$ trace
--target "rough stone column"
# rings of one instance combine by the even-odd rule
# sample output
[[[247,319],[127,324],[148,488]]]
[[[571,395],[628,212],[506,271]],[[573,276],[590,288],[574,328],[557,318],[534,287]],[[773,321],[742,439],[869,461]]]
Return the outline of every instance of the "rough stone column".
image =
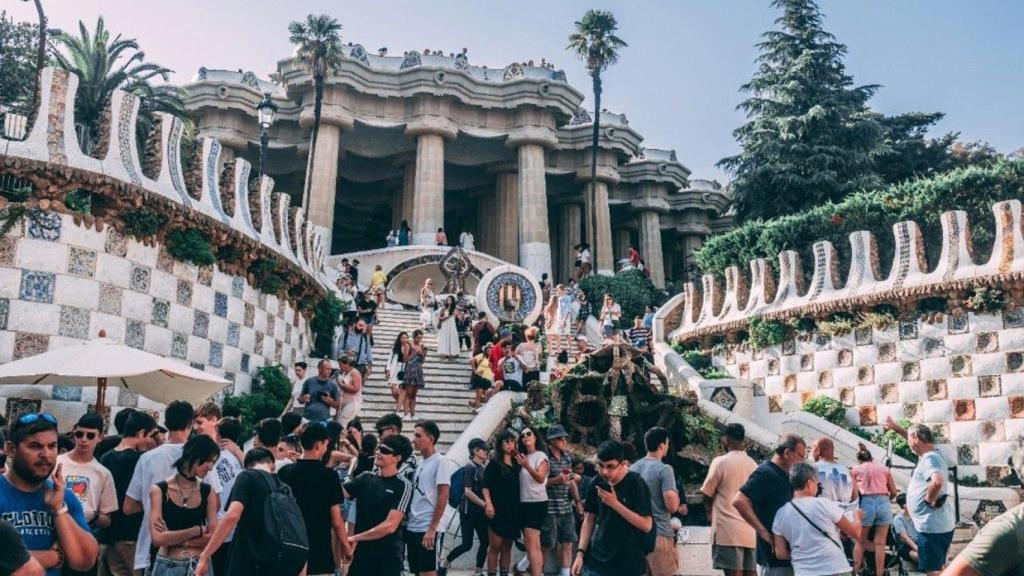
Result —
[[[550,274],[552,270],[552,259],[549,233],[545,167],[545,151],[542,145],[527,142],[519,147],[519,259],[520,265],[533,273],[539,279],[544,272]]]
[[[612,238],[608,183],[602,180],[598,180],[594,188],[596,193],[592,197],[596,214],[595,244],[597,251],[597,260],[594,267],[599,274],[614,274],[614,257],[612,249]]]
[[[404,188],[401,182],[400,184],[391,190],[391,209],[392,215],[390,228],[393,230],[397,230],[401,223],[403,217],[404,195]]]
[[[322,123],[319,130],[315,155],[310,165],[311,171],[311,176],[308,217],[312,223],[323,227],[327,229],[328,239],[332,236],[337,183],[341,134],[341,129],[338,125]]]
[[[674,256],[672,248],[675,243],[674,235],[670,235],[669,240],[662,245],[663,247],[662,255],[663,261],[664,276],[666,280],[674,280],[675,278]]]
[[[496,176],[496,212],[497,216],[495,230],[495,255],[499,258],[515,265],[520,263],[519,241],[520,237],[520,202],[519,175],[515,172],[499,172]]]
[[[402,199],[401,220],[406,220],[412,226],[415,195],[415,186],[416,164],[410,161],[403,166]]]
[[[561,220],[559,248],[562,252],[560,260],[562,264],[558,276],[559,282],[565,282],[570,278],[575,277],[574,254],[573,247],[580,243],[582,216],[582,207],[577,204],[563,204],[561,208]]]
[[[485,192],[476,198],[477,204],[477,226],[478,232],[474,239],[477,251],[483,252],[497,257],[497,234],[500,218],[498,213],[496,195],[491,192]]]
[[[653,210],[646,210],[639,213],[640,245],[641,254],[645,262],[646,269],[649,270],[651,281],[657,287],[662,289],[665,285],[665,277],[661,237],[660,220],[660,214]]]
[[[630,229],[613,229],[614,249],[614,262],[618,262],[620,260],[628,257],[628,247],[632,242],[632,237]]]
[[[411,226],[413,230],[412,243],[418,245],[433,245],[437,229],[444,226],[444,136],[436,133],[422,133],[417,136],[417,145],[415,173],[413,219]]]

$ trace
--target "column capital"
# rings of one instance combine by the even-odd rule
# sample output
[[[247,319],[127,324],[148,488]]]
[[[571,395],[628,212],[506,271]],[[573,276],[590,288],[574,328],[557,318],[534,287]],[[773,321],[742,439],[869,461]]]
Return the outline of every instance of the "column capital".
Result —
[[[613,167],[602,165],[598,165],[596,173],[597,181],[610,185],[616,185],[620,180],[619,172]],[[589,166],[578,168],[575,174],[575,181],[585,184],[589,184],[591,179],[591,171]]]
[[[336,104],[329,104],[325,102],[322,106],[320,118],[321,126],[326,125],[337,126],[343,131],[349,131],[353,129],[354,125],[354,117],[344,108]],[[314,111],[312,106],[307,106],[301,111],[299,119],[299,127],[305,129],[312,129],[314,121]]]
[[[650,211],[662,214],[666,214],[671,210],[667,200],[660,198],[640,198],[631,200],[629,204],[631,210],[637,213],[641,213]]]
[[[524,126],[513,129],[510,133],[504,145],[509,148],[516,148],[520,146],[532,144],[541,146],[547,150],[552,150],[556,148],[558,144],[558,139],[555,130],[547,127],[535,126]]]
[[[424,134],[434,134],[442,136],[446,140],[451,141],[458,135],[458,129],[454,122],[447,118],[435,116],[423,116],[406,124],[405,135],[411,138]]]
[[[488,172],[492,174],[513,173],[517,174],[519,169],[517,162],[499,162],[497,163],[488,164],[486,168]]]

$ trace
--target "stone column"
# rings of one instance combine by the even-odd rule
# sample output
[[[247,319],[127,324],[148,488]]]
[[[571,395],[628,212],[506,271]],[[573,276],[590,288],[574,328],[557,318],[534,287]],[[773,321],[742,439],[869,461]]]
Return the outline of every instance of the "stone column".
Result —
[[[495,230],[495,254],[498,258],[515,265],[520,264],[519,251],[521,209],[519,183],[519,175],[515,172],[499,172],[496,177],[496,210],[497,216]]]
[[[341,134],[341,129],[338,125],[322,123],[319,130],[315,154],[310,165],[311,182],[309,195],[308,218],[312,223],[326,228],[328,239],[332,236],[337,183]]]
[[[477,205],[477,234],[475,238],[476,250],[497,257],[497,231],[500,225],[500,216],[497,210],[497,201],[494,193],[488,191],[476,197]]]
[[[668,241],[663,243],[663,249],[662,253],[664,276],[666,280],[674,280],[675,278],[674,254],[672,248],[675,242],[674,234],[670,234]]]
[[[614,245],[614,259],[613,264],[624,258],[628,258],[628,247],[632,242],[631,231],[628,229],[616,229],[613,231]]]
[[[653,210],[646,210],[639,213],[640,245],[641,254],[645,262],[646,269],[649,270],[651,281],[657,287],[662,289],[665,285],[665,277],[661,237],[660,220],[660,214]]]
[[[559,250],[562,252],[559,260],[562,264],[557,276],[560,282],[565,282],[570,278],[575,277],[574,256],[575,252],[572,248],[580,243],[582,216],[582,207],[578,204],[563,204],[560,211],[561,220]]]
[[[402,198],[401,219],[407,221],[411,228],[413,217],[415,194],[415,186],[416,166],[415,162],[410,161],[403,166]]]
[[[549,233],[545,167],[545,150],[540,144],[524,143],[519,148],[519,259],[520,265],[530,271],[539,279],[544,272],[550,274],[552,270],[552,259]]]
[[[593,266],[599,274],[614,274],[614,257],[612,249],[612,238],[608,183],[602,180],[598,180],[594,188],[596,192],[592,197],[596,218],[596,227],[594,237],[594,244],[597,250],[597,259]]]
[[[402,183],[399,184],[391,190],[391,207],[392,215],[390,228],[396,231],[399,227],[403,218],[404,196],[404,188]]]
[[[417,145],[415,173],[413,219],[411,226],[413,230],[412,244],[421,245],[434,245],[437,229],[444,226],[444,137],[440,134],[427,132],[417,135]]]

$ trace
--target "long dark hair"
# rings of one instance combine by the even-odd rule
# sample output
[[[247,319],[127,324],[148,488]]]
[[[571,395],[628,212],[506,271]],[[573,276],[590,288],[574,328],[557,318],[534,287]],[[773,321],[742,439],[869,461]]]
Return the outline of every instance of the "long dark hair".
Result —
[[[404,229],[405,231],[409,231],[410,227],[407,220],[403,219],[400,226],[400,229]]]
[[[455,310],[457,306],[457,302],[455,296],[451,295],[446,297],[445,306],[446,310],[450,316],[454,316]]]
[[[535,438],[535,451],[545,452],[546,448],[545,444],[538,431],[534,426],[526,426],[521,430],[519,435],[517,438],[517,450],[525,456],[529,453],[523,439],[522,432],[526,430],[530,430]]]
[[[196,435],[189,439],[182,449],[182,455],[174,463],[175,469],[184,476],[189,469],[195,465],[203,463],[218,457],[220,453],[220,448],[215,441],[208,436],[204,435]]]
[[[409,336],[406,331],[399,332],[399,333],[394,341],[392,349],[392,354],[397,354],[401,355],[402,351],[401,340],[403,335]]]
[[[491,461],[501,466],[503,470],[509,468],[504,462],[503,444],[508,439],[517,440],[515,433],[508,429],[505,429],[498,434],[495,440],[494,448],[491,454]],[[513,458],[512,463],[512,468],[518,465]]]

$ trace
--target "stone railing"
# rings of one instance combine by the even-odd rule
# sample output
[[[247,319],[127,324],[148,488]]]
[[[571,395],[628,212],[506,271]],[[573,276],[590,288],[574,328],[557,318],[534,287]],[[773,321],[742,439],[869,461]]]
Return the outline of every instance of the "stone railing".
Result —
[[[252,167],[243,159],[235,159],[229,185],[234,191],[231,209],[226,209],[220,186],[221,144],[214,139],[202,138],[200,166],[193,168],[201,183],[198,190],[188,188],[182,162],[182,140],[184,125],[180,119],[163,116],[159,138],[159,172],[155,178],[147,177],[141,166],[135,141],[135,128],[140,102],[136,96],[119,90],[114,90],[110,105],[110,134],[114,140],[101,159],[89,157],[80,150],[74,132],[74,104],[78,78],[61,69],[45,68],[41,76],[41,100],[38,118],[26,139],[17,141],[0,138],[0,170],[36,179],[67,183],[75,181],[87,182],[99,192],[103,190],[129,197],[139,207],[157,204],[168,206],[176,214],[203,215],[201,219],[220,235],[238,236],[243,246],[276,258],[297,274],[323,289],[330,285],[323,266],[328,252],[326,229],[305,222],[301,211],[289,212],[289,196],[273,192],[273,180],[264,176],[260,182],[255,215],[250,204],[249,183]]]
[[[850,234],[851,260],[846,281],[841,283],[837,250],[828,240],[813,244],[814,265],[811,279],[805,287],[799,253],[789,250],[779,253],[777,277],[767,259],[751,260],[749,284],[737,266],[726,268],[724,291],[714,276],[704,275],[699,289],[689,282],[685,285],[681,297],[674,299],[659,312],[663,333],[671,340],[685,341],[744,328],[748,319],[756,315],[774,318],[798,316],[816,316],[887,302],[895,302],[1019,278],[1024,271],[1024,240],[1022,236],[1021,203],[1018,199],[994,203],[995,239],[991,255],[986,263],[976,263],[972,253],[971,235],[966,212],[950,211],[941,215],[942,246],[937,266],[931,271],[927,270],[922,233],[913,220],[893,224],[895,252],[887,276],[881,276],[876,240],[870,232],[860,231]]]

